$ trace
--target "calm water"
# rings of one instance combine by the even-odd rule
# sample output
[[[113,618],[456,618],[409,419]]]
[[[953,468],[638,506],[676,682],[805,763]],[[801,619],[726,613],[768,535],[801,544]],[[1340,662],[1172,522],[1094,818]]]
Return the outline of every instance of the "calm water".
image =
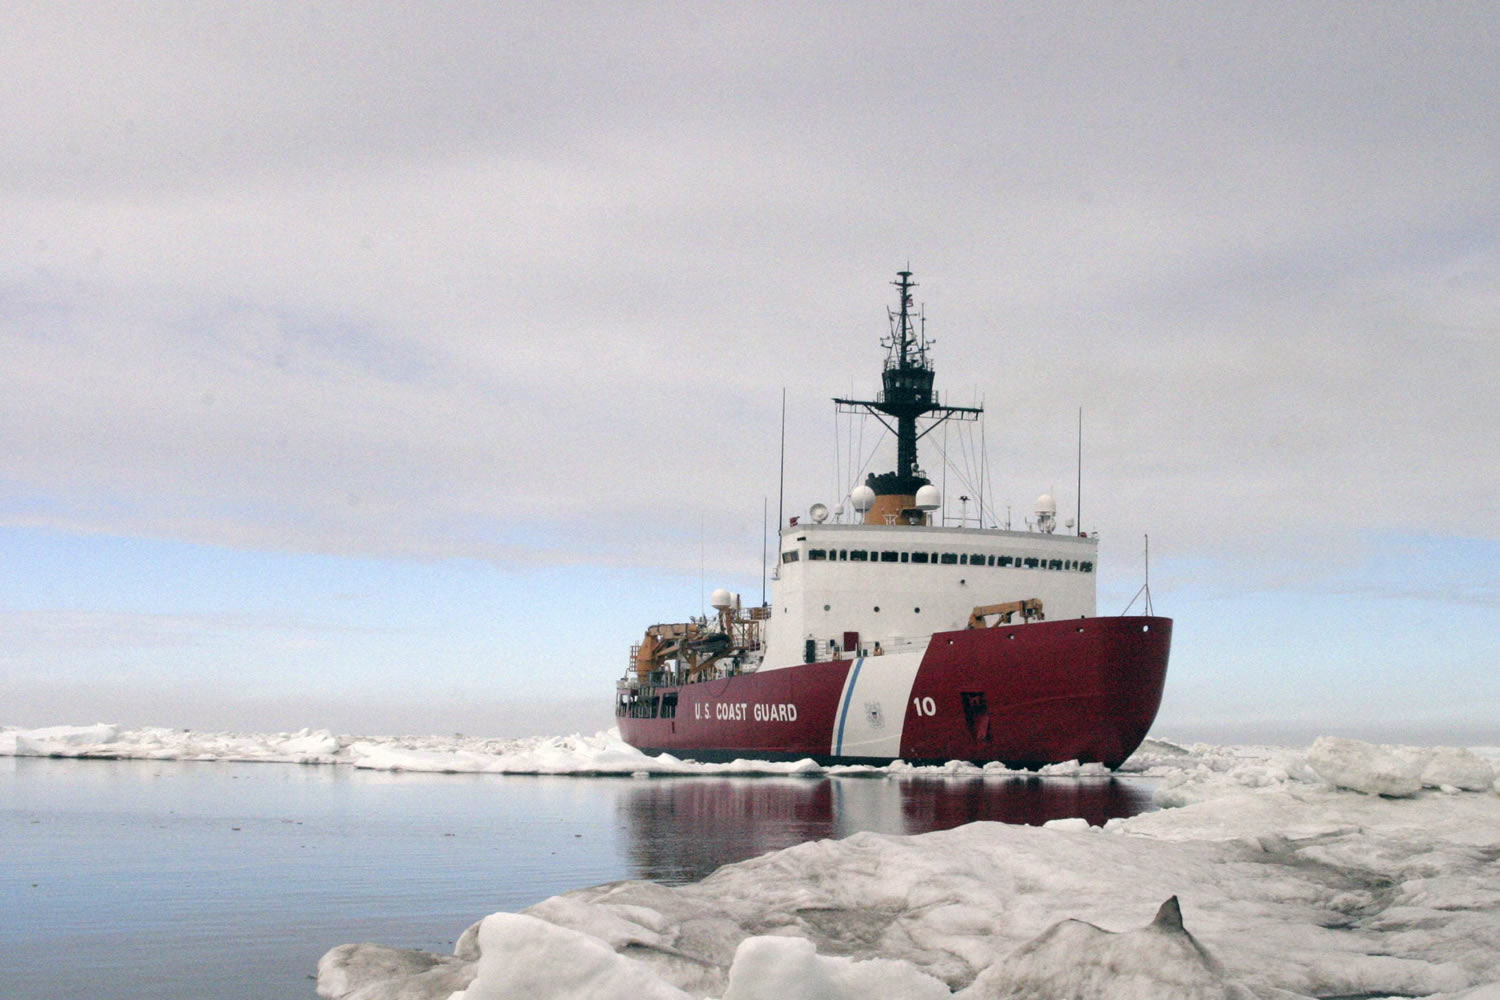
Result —
[[[447,952],[467,925],[490,911],[520,909],[558,892],[624,878],[644,878],[675,884],[699,879],[723,864],[813,839],[842,837],[861,830],[907,834],[987,820],[1033,824],[1076,815],[1095,823],[1149,808],[1149,787],[1129,780],[782,778],[570,778],[395,774],[295,765],[0,758],[0,995],[15,1000],[87,995],[92,1000],[311,999],[317,958],[332,945],[361,940]]]

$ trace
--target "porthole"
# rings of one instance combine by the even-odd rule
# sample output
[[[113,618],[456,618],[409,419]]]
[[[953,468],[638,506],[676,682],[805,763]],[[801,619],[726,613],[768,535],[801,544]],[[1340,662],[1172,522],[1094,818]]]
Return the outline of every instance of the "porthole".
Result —
[[[825,603],[824,607],[824,611],[827,612],[831,610],[831,606]]]
[[[876,605],[873,609],[876,614],[880,611],[880,607]]]
[[[920,613],[921,610],[919,606],[914,608],[914,613]]]

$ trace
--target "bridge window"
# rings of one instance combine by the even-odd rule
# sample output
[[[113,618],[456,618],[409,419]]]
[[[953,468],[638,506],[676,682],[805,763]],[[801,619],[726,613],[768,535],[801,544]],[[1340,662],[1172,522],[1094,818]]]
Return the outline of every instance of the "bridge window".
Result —
[[[1061,570],[1063,567],[1063,561],[1054,559],[1048,563],[1047,568],[1051,570]]]
[[[900,560],[903,564],[909,562],[910,553],[905,552],[900,553]]]
[[[799,552],[796,550],[791,550],[782,554],[782,562],[788,564],[798,561],[799,557]]]
[[[1080,563],[1080,568],[1082,572],[1089,573],[1093,571],[1093,562],[1085,561]]]
[[[999,567],[1009,567],[1012,563],[1012,557],[1008,556],[1001,556],[997,558]]]
[[[1034,557],[1028,557],[1023,560],[1023,563],[1026,568],[1037,568],[1039,564],[1039,560]]]
[[[826,550],[820,549],[810,549],[808,552],[808,557],[809,561],[819,561],[826,560],[827,556]]]
[[[952,553],[942,553],[939,557],[939,563],[946,565],[953,565],[958,563],[958,558],[956,554]]]
[[[897,562],[899,557],[896,551],[887,550],[880,553],[880,562]]]
[[[924,552],[913,552],[911,555],[911,563],[926,564],[929,560],[928,553]]]
[[[849,561],[867,561],[867,552],[864,550],[850,550],[849,555]]]

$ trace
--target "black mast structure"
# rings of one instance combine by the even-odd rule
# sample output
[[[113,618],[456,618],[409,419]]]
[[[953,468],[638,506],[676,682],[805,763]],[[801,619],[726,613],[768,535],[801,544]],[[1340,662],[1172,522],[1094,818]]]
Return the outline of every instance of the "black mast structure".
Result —
[[[948,406],[937,401],[933,391],[934,371],[928,350],[936,342],[925,337],[925,315],[920,326],[914,328],[911,310],[913,302],[911,291],[918,286],[911,279],[911,271],[900,271],[893,285],[899,289],[899,311],[888,310],[890,334],[880,342],[888,351],[883,372],[883,390],[875,400],[834,399],[838,413],[871,413],[897,438],[897,468],[893,472],[869,475],[865,482],[878,496],[914,497],[919,488],[930,483],[917,464],[917,442],[947,419],[977,420],[983,408]],[[934,417],[928,426],[919,432],[917,426],[918,417]],[[894,417],[895,427],[885,417]]]

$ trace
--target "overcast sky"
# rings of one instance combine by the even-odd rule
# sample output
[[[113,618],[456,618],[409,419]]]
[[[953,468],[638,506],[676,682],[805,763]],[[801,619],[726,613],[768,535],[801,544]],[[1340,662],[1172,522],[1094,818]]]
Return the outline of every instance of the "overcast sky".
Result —
[[[1178,622],[1159,734],[1228,741],[1318,734],[1500,743],[1500,276],[1500,13],[1493,4],[923,4],[6,4],[0,79],[0,724],[118,721],[187,727],[510,734],[608,726],[612,685],[644,625],[699,612],[703,589],[726,584],[759,599],[763,510],[776,511],[781,392],[787,390],[786,512],[839,498],[832,396],[875,390],[894,272],[914,270],[949,401],[983,403],[993,509],[1024,512],[1043,490],[1074,512],[1078,408],[1084,409],[1083,527],[1102,532],[1101,613],[1120,612],[1141,585],[1147,533],[1155,609]]]

